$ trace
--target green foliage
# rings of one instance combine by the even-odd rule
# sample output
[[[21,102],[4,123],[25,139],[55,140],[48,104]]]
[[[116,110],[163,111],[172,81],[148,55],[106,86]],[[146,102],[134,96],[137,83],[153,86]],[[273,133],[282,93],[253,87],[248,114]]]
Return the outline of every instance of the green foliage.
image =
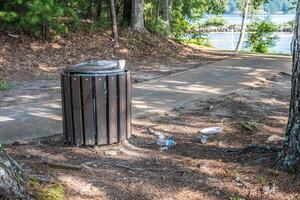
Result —
[[[295,25],[295,21],[293,20],[291,21],[289,21],[283,24],[282,26],[285,28],[293,29]]]
[[[269,19],[264,19],[266,20],[261,20],[253,22],[253,23],[248,26],[248,30],[249,34],[247,44],[253,52],[267,53],[269,48],[275,46],[277,38],[277,37],[274,33],[276,30],[276,25],[272,23]]]
[[[205,22],[204,26],[225,26],[227,23],[225,19],[221,16],[214,16],[210,18]]]
[[[65,190],[63,186],[59,184],[54,184],[56,185],[51,185],[47,187],[43,188],[41,188],[37,189],[36,195],[36,199],[39,200],[63,200],[64,198]]]
[[[62,1],[52,0],[6,0],[0,3],[0,23],[20,30],[29,32],[39,37],[48,38],[54,35],[66,35],[72,32],[84,30],[93,31],[99,31],[99,27],[106,27],[111,25],[110,18],[109,5],[108,1],[103,1],[101,15],[99,11],[99,1],[73,0],[66,0]],[[192,30],[191,21],[197,21],[206,14],[220,14],[225,12],[226,4],[227,0],[179,0],[173,1],[171,12],[171,23],[166,25],[161,16],[162,9],[164,9],[162,5],[163,1],[160,1],[160,8],[157,0],[145,0],[144,7],[144,15],[146,27],[152,32],[164,37],[171,36],[177,38],[181,38]],[[122,21],[125,1],[117,0],[116,3],[118,22]],[[210,20],[207,24],[216,25],[224,25],[225,21],[218,17]],[[202,43],[203,39],[196,38],[192,41]],[[235,4],[234,0],[230,0],[231,4]]]
[[[8,90],[10,88],[10,84],[6,81],[0,81],[0,91],[3,90],[1,91],[5,90]]]
[[[203,46],[211,47],[210,41],[209,41],[208,37],[201,34],[191,34],[189,35],[184,36],[186,37],[178,38],[177,41],[179,42],[187,44],[194,44],[198,45]]]
[[[164,20],[163,20],[159,17],[157,21],[153,19],[154,20],[149,21],[146,24],[147,29],[151,32],[156,34],[162,37],[166,37],[170,35],[170,28],[169,30],[168,26]]]

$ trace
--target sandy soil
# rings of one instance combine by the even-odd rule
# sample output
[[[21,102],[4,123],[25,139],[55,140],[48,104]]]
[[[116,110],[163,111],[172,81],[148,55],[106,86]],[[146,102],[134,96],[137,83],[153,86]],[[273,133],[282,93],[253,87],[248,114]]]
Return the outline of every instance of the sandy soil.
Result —
[[[277,74],[253,87],[218,98],[206,101],[196,100],[171,112],[134,120],[133,127],[133,135],[130,140],[118,145],[98,147],[88,147],[82,148],[65,146],[62,141],[61,136],[51,137],[23,145],[18,144],[5,146],[5,148],[22,166],[39,179],[42,187],[46,187],[53,184],[61,184],[65,189],[65,199],[187,199],[230,199],[234,200],[243,199],[299,199],[300,182],[298,178],[293,175],[278,171],[272,168],[276,160],[276,153],[282,145],[282,141],[268,141],[269,136],[274,135],[283,137],[287,121],[290,85],[290,76],[283,74]],[[199,129],[212,126],[224,126],[224,132],[219,135],[210,136],[207,143],[201,144],[196,139],[199,134]],[[172,137],[178,145],[167,150],[161,150],[156,143],[156,138],[150,130],[160,131],[168,137]]]

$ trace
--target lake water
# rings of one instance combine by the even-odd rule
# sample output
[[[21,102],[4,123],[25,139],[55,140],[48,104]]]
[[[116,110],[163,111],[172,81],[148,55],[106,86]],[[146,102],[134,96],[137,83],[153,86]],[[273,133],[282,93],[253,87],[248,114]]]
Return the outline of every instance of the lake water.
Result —
[[[239,36],[240,33],[236,32],[232,33],[233,32],[212,32],[208,34],[208,37],[212,46],[218,49],[231,50],[235,50],[235,48],[237,44]],[[271,48],[270,48],[269,52],[272,53],[279,53],[290,54],[291,52],[290,48],[293,35],[292,33],[277,33],[278,39],[275,46]],[[249,50],[246,46],[246,44],[244,41],[243,50]],[[245,42],[247,39],[247,33],[245,36]]]
[[[295,19],[295,14],[276,14],[272,15],[262,14],[258,14],[260,15],[249,16],[247,19],[247,23],[250,23],[257,19],[264,19],[267,17],[269,17],[272,22],[276,24],[282,24]],[[242,17],[238,14],[224,14],[222,15],[221,15],[226,21],[227,24],[232,25],[237,24],[241,24]],[[206,15],[206,16],[198,22],[202,23],[204,22],[209,18],[213,16],[214,15]]]
[[[230,50],[234,50],[237,44],[239,36],[240,33],[236,32],[213,32],[208,34],[208,37],[212,46],[219,49]],[[270,47],[270,52],[273,53],[279,53],[290,54],[291,52],[290,48],[293,35],[293,33],[275,33],[278,37],[278,39],[275,46],[271,48]],[[277,24],[282,24],[292,20],[295,18],[295,14],[281,14],[277,15],[271,15],[269,16],[271,20],[272,21]],[[229,14],[224,14],[223,16],[228,24],[241,24],[241,16],[236,14],[228,15]],[[249,24],[255,18],[257,18],[264,19],[268,15],[258,15],[256,16],[251,18],[247,20]],[[246,42],[243,46],[243,50],[249,50],[246,46]],[[247,33],[245,36],[245,42],[247,39]],[[205,16],[208,17],[210,16]]]

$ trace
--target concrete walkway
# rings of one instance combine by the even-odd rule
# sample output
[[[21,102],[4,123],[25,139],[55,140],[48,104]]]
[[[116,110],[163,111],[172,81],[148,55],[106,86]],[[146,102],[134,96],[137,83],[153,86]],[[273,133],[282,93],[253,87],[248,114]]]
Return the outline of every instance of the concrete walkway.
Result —
[[[198,98],[203,99],[214,98],[253,85],[258,81],[270,76],[278,72],[285,72],[289,73],[291,70],[291,57],[285,56],[246,55],[245,55],[243,55],[211,64],[187,71],[133,85],[133,118],[140,116],[155,113],[166,112],[187,102]],[[42,98],[42,100],[34,96],[26,96],[22,98],[33,99],[35,101],[23,101],[27,103],[10,106],[0,107],[0,143],[4,144],[17,141],[24,142],[38,137],[42,137],[62,133],[60,98]]]

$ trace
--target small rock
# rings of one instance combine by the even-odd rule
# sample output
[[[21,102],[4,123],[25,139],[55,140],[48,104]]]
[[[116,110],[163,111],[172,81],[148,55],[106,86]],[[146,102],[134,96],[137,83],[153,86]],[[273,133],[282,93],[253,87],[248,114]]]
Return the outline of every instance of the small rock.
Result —
[[[116,156],[118,153],[118,151],[105,151],[104,154],[107,155],[112,156]]]
[[[237,176],[234,181],[237,187],[244,188],[248,188],[249,187],[247,183],[240,178],[242,177]]]
[[[284,140],[284,138],[280,136],[276,135],[272,135],[268,137],[267,142],[270,143],[276,143]]]

